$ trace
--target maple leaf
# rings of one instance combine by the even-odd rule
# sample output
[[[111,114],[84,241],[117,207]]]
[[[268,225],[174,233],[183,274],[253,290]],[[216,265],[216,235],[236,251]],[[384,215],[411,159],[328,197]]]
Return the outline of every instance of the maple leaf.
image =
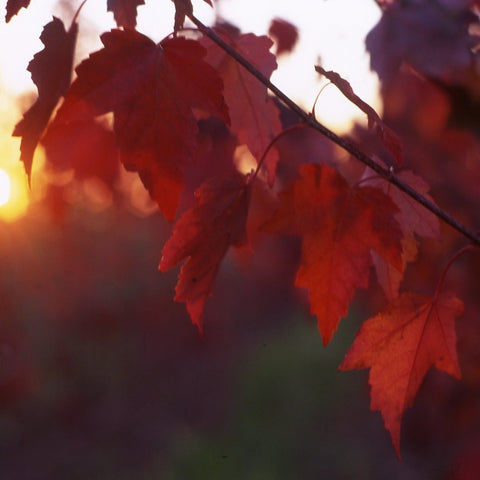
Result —
[[[372,254],[377,279],[384,292],[387,299],[392,300],[398,296],[401,283],[403,279],[407,263],[414,261],[416,258],[418,250],[418,243],[414,235],[407,235],[402,238],[402,268],[399,270],[386,262],[373,251]]]
[[[182,28],[185,21],[185,17],[193,14],[193,9],[192,5],[191,0],[172,0],[175,6],[174,32],[176,32]],[[208,4],[213,7],[211,0],[203,0]]]
[[[195,193],[198,199],[198,204],[183,214],[176,223],[172,235],[163,248],[159,269],[165,272],[183,260],[187,259],[181,269],[176,287],[175,301],[185,302],[192,321],[202,334],[202,318],[206,299],[211,293],[213,283],[220,263],[230,246],[240,246],[246,243],[246,224],[251,188],[248,177],[236,173],[228,177],[210,179],[203,183]]]
[[[98,115],[114,111],[114,130],[122,161],[128,170],[136,171],[168,220],[173,220],[183,186],[183,171],[185,164],[195,158],[197,128],[196,109],[216,115],[228,123],[228,115],[222,93],[223,83],[212,67],[203,60],[206,51],[198,42],[179,37],[165,39],[157,45],[147,37],[134,30],[113,30],[100,36],[105,48],[92,54],[76,68],[77,77],[57,115],[56,121],[69,123],[89,114]]]
[[[137,11],[137,7],[145,4],[144,0],[107,0],[107,10],[113,12],[116,23],[119,26],[135,29],[136,25]]]
[[[53,169],[59,171],[73,169],[76,177],[81,179],[85,178],[96,177],[105,182],[111,188],[118,177],[119,169],[118,151],[112,131],[92,117],[87,117],[79,121],[66,123],[53,122],[46,131],[42,138],[41,142],[45,150],[46,158]]]
[[[457,378],[461,377],[456,348],[455,318],[463,313],[463,303],[451,293],[442,294],[432,297],[405,291],[380,313],[363,324],[339,369],[344,370],[370,368],[369,381],[371,388],[371,409],[380,411],[387,429],[390,433],[397,455],[400,459],[400,445],[401,421],[405,409],[412,405],[419,388],[428,370],[433,366]]]
[[[207,49],[206,61],[212,65],[221,77],[224,83],[224,95],[229,108],[232,132],[237,135],[239,144],[246,144],[254,157],[258,160],[264,152],[272,139],[282,130],[278,108],[268,94],[267,88],[262,84],[222,49],[209,39],[205,37],[201,42]],[[225,35],[218,29],[217,34],[251,63],[268,78],[277,67],[275,57],[270,51],[273,42],[266,36],[257,36],[253,34],[242,34],[235,38]],[[267,166],[269,183],[273,184],[278,156],[278,151],[274,147],[266,157],[265,162]]]
[[[45,46],[43,50],[35,54],[28,67],[38,91],[38,97],[36,101],[24,115],[22,120],[15,127],[13,136],[21,136],[21,156],[29,181],[32,165],[34,152],[41,136],[60,98],[65,95],[70,85],[74,50],[78,28],[76,23],[72,23],[68,31],[65,30],[63,22],[54,16],[52,21],[45,26],[41,34],[40,39]]]
[[[422,237],[440,240],[440,224],[437,216],[386,180],[376,175],[367,180],[368,184],[382,189],[394,202],[399,210],[395,216],[403,232],[402,245],[402,267],[401,271],[386,262],[373,252],[373,257],[378,280],[389,300],[398,296],[399,287],[407,263],[416,259],[418,249],[416,237]],[[422,178],[410,171],[405,170],[398,174],[398,178],[415,189],[419,193],[432,202],[433,200],[428,193],[430,187]],[[367,178],[373,172],[367,168],[363,177]]]
[[[368,186],[352,188],[335,170],[325,165],[308,164],[300,166],[299,170],[301,178],[293,183],[280,194],[280,203],[277,211],[264,227],[266,231],[280,232],[302,236],[302,256],[295,282],[296,286],[308,289],[312,313],[317,316],[324,345],[328,344],[337,328],[341,318],[345,316],[356,289],[368,287],[369,268],[372,264],[371,249],[399,269],[401,266],[401,230],[394,216],[398,210],[390,198],[378,189]]]
[[[287,53],[291,52],[294,48],[298,40],[298,29],[288,21],[278,18],[274,18],[271,22],[268,32],[268,34],[276,40],[277,45],[276,50],[276,54],[279,55],[283,53]]]
[[[18,14],[19,10],[22,8],[28,8],[29,4],[30,4],[30,0],[7,0],[6,9],[6,14],[5,19],[7,24],[13,16]]]

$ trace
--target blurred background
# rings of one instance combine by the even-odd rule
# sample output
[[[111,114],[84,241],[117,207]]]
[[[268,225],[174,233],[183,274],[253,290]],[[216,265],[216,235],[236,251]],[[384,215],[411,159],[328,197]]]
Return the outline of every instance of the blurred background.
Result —
[[[95,479],[277,479],[479,479],[480,425],[480,388],[478,316],[478,261],[460,262],[452,274],[471,309],[458,328],[464,384],[436,371],[430,371],[413,407],[403,417],[402,462],[398,462],[379,413],[370,411],[367,371],[339,373],[337,369],[363,320],[384,303],[379,289],[374,284],[367,297],[360,292],[329,347],[323,349],[315,318],[310,317],[304,293],[291,288],[298,262],[299,245],[295,239],[260,240],[253,255],[233,251],[222,264],[211,301],[207,302],[204,341],[200,339],[183,306],[172,301],[178,269],[161,275],[156,268],[171,227],[157,211],[137,177],[124,171],[111,155],[112,137],[100,124],[89,130],[90,146],[68,137],[55,168],[44,158],[49,146],[46,140],[36,154],[30,191],[19,158],[19,139],[10,137],[13,127],[35,98],[35,89],[25,68],[34,53],[44,48],[37,38],[52,14],[69,16],[69,2],[36,2],[0,28],[0,45],[13,44],[15,49],[0,48],[0,139],[0,167],[8,176],[0,186],[5,195],[0,210],[0,478],[8,480]],[[282,2],[272,2],[221,0],[213,13],[203,1],[194,2],[197,16],[208,23],[218,18],[263,35],[273,17],[284,17],[299,27],[300,39],[292,55],[280,57],[275,82],[309,110],[323,84],[312,69],[320,56],[325,68],[341,72],[363,99],[380,109],[402,138],[411,164],[431,182],[433,196],[446,203],[469,224],[478,224],[478,160],[476,117],[447,91],[402,74],[379,90],[377,76],[371,72],[363,38],[378,21],[382,12],[371,0]],[[348,131],[373,151],[378,147],[365,130],[365,119],[330,87],[322,92],[317,109],[322,120],[337,131]],[[315,134],[302,131],[279,143],[280,156],[291,166],[318,158],[331,158],[345,167],[351,159]],[[82,15],[79,59],[98,46],[98,33],[115,25],[103,2],[88,2]],[[149,2],[139,9],[139,30],[159,40],[171,30],[173,14],[169,2]],[[205,120],[200,129],[206,144],[215,137],[221,150],[229,151],[229,138],[217,124]],[[440,248],[456,247],[459,238],[446,231],[443,245],[426,244],[421,253],[434,259]],[[438,272],[415,266],[409,279],[420,286],[437,277],[443,265],[439,263]],[[88,164],[89,149],[106,151],[102,166]],[[283,125],[290,125],[295,119],[282,110]],[[468,169],[468,183],[458,172],[459,163]],[[151,14],[150,8],[167,9],[168,13]],[[288,175],[288,168],[280,164],[280,175]],[[422,161],[427,157],[437,159],[435,164]]]
[[[451,458],[441,456],[450,449],[446,416],[459,385],[447,377],[432,371],[428,389],[406,416],[402,446],[403,462],[398,462],[378,412],[370,413],[366,372],[339,373],[337,369],[364,315],[354,308],[327,349],[322,346],[316,323],[290,286],[296,264],[287,257],[296,245],[283,245],[287,265],[264,271],[272,246],[262,248],[248,269],[238,266],[231,257],[224,262],[206,312],[205,341],[201,340],[181,304],[172,303],[176,271],[162,275],[155,269],[169,230],[157,213],[144,219],[117,207],[95,213],[77,204],[66,209],[61,225],[47,202],[38,202],[21,220],[2,226],[0,236],[0,306],[0,453],[1,477],[9,480],[78,479],[293,479],[333,479],[442,478]],[[431,395],[437,393],[441,403],[431,412]]]

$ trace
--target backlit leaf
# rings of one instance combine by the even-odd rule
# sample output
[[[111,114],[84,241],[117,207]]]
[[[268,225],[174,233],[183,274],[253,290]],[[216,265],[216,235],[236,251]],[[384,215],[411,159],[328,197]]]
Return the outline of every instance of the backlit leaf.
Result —
[[[382,189],[393,201],[399,210],[395,215],[403,233],[402,246],[402,269],[398,270],[373,252],[373,256],[378,280],[389,300],[398,296],[400,283],[407,263],[416,260],[418,248],[417,236],[440,240],[440,225],[438,217],[386,180],[374,174],[372,178],[367,180],[368,184]],[[423,179],[409,170],[399,172],[398,177],[428,199],[433,201],[428,192],[430,187]],[[367,177],[373,173],[368,168],[364,176]]]
[[[157,45],[147,37],[133,30],[113,30],[101,36],[104,48],[94,53],[77,67],[77,77],[57,115],[57,122],[75,121],[87,114],[99,115],[109,112],[114,112],[114,131],[121,154],[121,160],[127,169],[138,172],[139,176],[167,219],[173,220],[177,209],[180,194],[183,189],[183,172],[185,165],[194,159],[197,145],[196,138],[198,130],[196,115],[197,109],[217,116],[228,122],[228,114],[223,100],[221,80],[211,66],[204,62],[205,50],[198,42],[180,37],[168,38]]]
[[[216,69],[224,82],[225,99],[228,105],[231,122],[231,130],[237,135],[239,144],[246,144],[253,155],[258,161],[270,142],[282,129],[279,117],[279,110],[268,94],[267,88],[262,84],[223,50],[210,40],[205,38],[201,41],[207,49],[206,61]],[[253,34],[244,34],[234,38],[222,34],[222,38],[254,65],[268,78],[277,67],[275,57],[270,51],[273,42],[266,36],[257,36]],[[269,153],[266,159],[269,184],[273,183],[278,157],[278,153],[274,147]]]
[[[30,5],[30,0],[7,0],[6,9],[6,14],[5,19],[7,23],[9,22],[14,15],[17,15],[21,8],[26,8]]]
[[[144,0],[107,0],[107,10],[112,11],[117,25],[121,27],[135,28],[137,21],[136,22],[137,14],[137,7],[145,4]]]
[[[376,316],[366,321],[362,326],[353,344],[339,368],[344,370],[370,368],[369,381],[371,388],[371,409],[380,411],[391,437],[398,456],[400,457],[400,444],[401,422],[405,409],[412,405],[419,388],[428,370],[433,366],[457,378],[461,377],[456,347],[455,318],[463,313],[463,303],[452,294],[441,294],[434,298],[414,293],[408,292],[402,294]]]
[[[55,16],[52,21],[44,27],[40,39],[45,46],[43,50],[37,53],[29,64],[28,69],[32,73],[32,78],[38,89],[38,97],[36,101],[24,115],[22,120],[15,127],[13,136],[21,136],[21,157],[28,177],[30,178],[34,152],[41,136],[60,98],[65,95],[70,85],[74,50],[78,29],[77,24],[73,23],[68,31],[65,30],[63,22]]]
[[[193,323],[197,326],[201,334],[203,323],[203,312],[206,300],[210,295],[219,265],[231,245],[240,246],[246,243],[246,224],[251,188],[247,177],[238,174],[224,178],[207,180],[197,191],[198,204],[183,214],[175,225],[172,236],[164,246],[159,268],[162,272],[168,270],[183,260],[187,260],[179,273],[175,301],[185,302]]]
[[[367,186],[352,187],[333,169],[325,165],[308,164],[300,167],[301,178],[281,192],[279,209],[265,227],[267,231],[297,235],[302,238],[302,257],[295,281],[296,286],[308,289],[311,308],[311,312],[317,316],[324,345],[329,343],[338,326],[340,319],[347,314],[349,304],[357,288],[364,288],[368,286],[369,271],[372,264],[371,249],[395,267],[401,268],[401,230],[393,215],[398,211],[390,198],[377,188]]]

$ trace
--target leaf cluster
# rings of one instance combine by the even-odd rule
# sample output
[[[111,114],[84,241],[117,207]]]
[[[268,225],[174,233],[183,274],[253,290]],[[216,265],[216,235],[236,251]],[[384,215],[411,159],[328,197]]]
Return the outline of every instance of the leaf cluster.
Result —
[[[339,137],[316,121],[313,110],[307,114],[268,80],[277,67],[272,38],[239,32],[227,26],[206,27],[194,16],[190,0],[176,0],[172,34],[157,43],[136,30],[136,13],[143,0],[108,0],[107,9],[112,12],[119,27],[101,35],[102,48],[75,66],[75,81],[70,82],[78,27],[77,14],[68,29],[58,17],[45,26],[40,38],[44,45],[27,67],[38,90],[38,98],[15,127],[12,135],[21,137],[21,159],[30,178],[35,149],[42,143],[50,163],[57,168],[73,168],[78,176],[96,175],[112,186],[121,167],[136,174],[168,222],[173,222],[171,237],[163,247],[159,268],[162,272],[181,264],[174,300],[185,303],[192,322],[203,332],[204,310],[223,259],[231,248],[255,250],[259,242],[287,235],[299,238],[300,253],[294,285],[307,291],[311,313],[316,317],[324,345],[328,345],[358,290],[371,288],[371,270],[384,294],[385,306],[364,323],[339,369],[370,368],[371,407],[381,413],[399,457],[402,413],[412,404],[428,370],[434,367],[460,379],[455,322],[465,309],[461,300],[443,288],[451,261],[427,294],[415,290],[406,283],[406,268],[418,262],[420,241],[441,241],[440,219],[478,247],[480,237],[435,203],[429,192],[430,186],[415,167],[408,131],[401,134],[359,97],[340,74],[315,65],[318,74],[328,79],[367,116],[368,127],[357,132],[360,143]],[[455,2],[448,8],[440,2],[377,2],[383,10],[382,19],[366,39],[373,65],[381,79],[386,108],[395,124],[395,94],[400,99],[398,80],[404,75],[445,90],[459,89],[477,99],[480,92],[475,49],[478,39],[470,27],[477,21],[473,9],[478,2]],[[358,168],[345,169],[333,155],[310,154],[299,160],[285,148],[288,138],[306,127],[348,151]],[[287,22],[276,19],[269,34],[277,40],[277,55],[293,50],[298,31]],[[7,1],[7,23],[29,1]],[[289,109],[299,118],[287,128],[280,115]],[[65,166],[72,145],[82,145],[80,152]],[[214,134],[212,124],[226,133],[222,138]],[[183,28],[187,17],[197,28]],[[391,50],[387,56],[383,49],[387,42]],[[434,55],[431,49],[440,49],[443,55]]]

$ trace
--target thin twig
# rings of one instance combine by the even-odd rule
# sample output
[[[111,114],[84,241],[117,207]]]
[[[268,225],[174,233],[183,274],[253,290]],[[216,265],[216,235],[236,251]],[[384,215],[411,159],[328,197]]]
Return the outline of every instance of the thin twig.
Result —
[[[476,245],[480,247],[480,235],[464,225],[434,203],[422,195],[395,175],[393,171],[381,166],[361,150],[351,141],[341,137],[330,130],[305,111],[278,88],[253,65],[245,58],[228,44],[211,29],[205,25],[192,14],[188,14],[189,18],[203,34],[207,36],[262,83],[279,99],[305,123],[329,139],[387,180],[446,223],[469,239]]]
[[[447,272],[448,272],[451,266],[459,257],[465,253],[470,251],[476,247],[470,244],[465,246],[459,250],[452,256],[443,270],[439,281],[438,281],[434,296],[436,298],[437,298],[443,286]]]
[[[256,178],[267,156],[271,149],[274,145],[279,139],[293,131],[298,129],[308,127],[304,124],[300,123],[299,124],[295,124],[283,130],[276,135],[269,143],[265,149],[263,153],[251,178],[252,180]]]

